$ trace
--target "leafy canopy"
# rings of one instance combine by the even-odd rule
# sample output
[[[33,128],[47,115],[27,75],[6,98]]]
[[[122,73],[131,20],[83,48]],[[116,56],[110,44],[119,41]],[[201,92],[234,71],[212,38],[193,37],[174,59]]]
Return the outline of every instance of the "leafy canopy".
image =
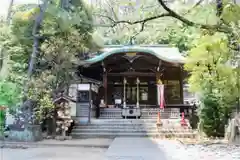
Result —
[[[28,94],[28,98],[38,102],[38,107],[35,113],[39,120],[49,117],[54,106],[52,103],[52,99],[60,92],[66,89],[72,79],[73,72],[80,60],[78,57],[81,57],[83,52],[88,52],[93,49],[98,47],[94,42],[92,35],[93,31],[91,14],[89,9],[84,3],[77,1],[64,5],[58,0],[51,0],[44,15],[43,21],[39,27],[40,29],[38,34],[39,40],[38,52],[34,66],[32,78],[26,82],[30,87]],[[40,9],[35,5],[23,5],[14,7],[11,25],[1,28],[0,41],[1,48],[4,48],[5,52],[4,53],[9,57],[8,64],[8,75],[2,83],[4,90],[1,90],[2,96],[10,98],[11,97],[18,97],[8,90],[12,87],[16,86],[16,90],[22,91],[25,85],[28,66],[31,56],[34,37],[32,36],[35,19],[40,12]],[[19,95],[22,95],[18,92],[13,92]]]

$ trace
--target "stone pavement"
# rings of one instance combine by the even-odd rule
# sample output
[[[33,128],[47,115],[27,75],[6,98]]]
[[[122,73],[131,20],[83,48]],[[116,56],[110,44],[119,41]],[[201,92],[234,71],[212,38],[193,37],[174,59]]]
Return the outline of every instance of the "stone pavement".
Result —
[[[109,148],[106,153],[106,160],[168,160],[164,152],[160,147],[159,149],[159,145],[149,138],[116,138],[113,142]]]
[[[87,147],[104,148],[108,148],[112,142],[114,140],[112,139],[97,138],[93,138],[91,139],[75,139],[62,141],[56,140],[45,140],[38,142],[18,142],[4,141],[0,141],[0,149],[1,147],[12,148],[24,148],[43,147]]]

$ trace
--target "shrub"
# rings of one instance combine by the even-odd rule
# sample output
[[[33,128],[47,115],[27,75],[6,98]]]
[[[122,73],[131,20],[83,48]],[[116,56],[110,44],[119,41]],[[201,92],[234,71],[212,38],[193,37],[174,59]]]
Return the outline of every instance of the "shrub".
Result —
[[[209,94],[204,94],[204,97],[202,97],[202,102],[200,110],[200,117],[201,121],[202,129],[205,134],[210,137],[223,137],[224,135],[226,120],[227,116],[226,115],[228,114],[224,108],[226,108],[221,106],[219,98],[213,93],[207,93]]]

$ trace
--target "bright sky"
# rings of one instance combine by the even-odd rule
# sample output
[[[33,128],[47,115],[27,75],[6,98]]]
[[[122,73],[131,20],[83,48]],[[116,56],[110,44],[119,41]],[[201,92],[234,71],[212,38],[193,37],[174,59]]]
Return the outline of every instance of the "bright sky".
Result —
[[[11,0],[0,0],[0,16],[6,16],[9,5],[9,4]],[[32,3],[36,3],[39,1],[37,0],[14,0],[14,4],[23,4]]]

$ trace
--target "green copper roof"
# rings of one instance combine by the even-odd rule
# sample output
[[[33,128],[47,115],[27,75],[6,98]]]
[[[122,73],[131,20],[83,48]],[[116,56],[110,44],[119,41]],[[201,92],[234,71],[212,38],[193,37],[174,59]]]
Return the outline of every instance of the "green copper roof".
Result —
[[[103,48],[103,53],[87,60],[85,60],[85,64],[91,64],[99,62],[103,60],[109,56],[116,54],[130,52],[140,52],[153,55],[162,60],[167,62],[174,63],[184,63],[185,61],[185,59],[181,54],[177,48],[166,46],[156,45],[154,46],[105,46],[104,50]]]

